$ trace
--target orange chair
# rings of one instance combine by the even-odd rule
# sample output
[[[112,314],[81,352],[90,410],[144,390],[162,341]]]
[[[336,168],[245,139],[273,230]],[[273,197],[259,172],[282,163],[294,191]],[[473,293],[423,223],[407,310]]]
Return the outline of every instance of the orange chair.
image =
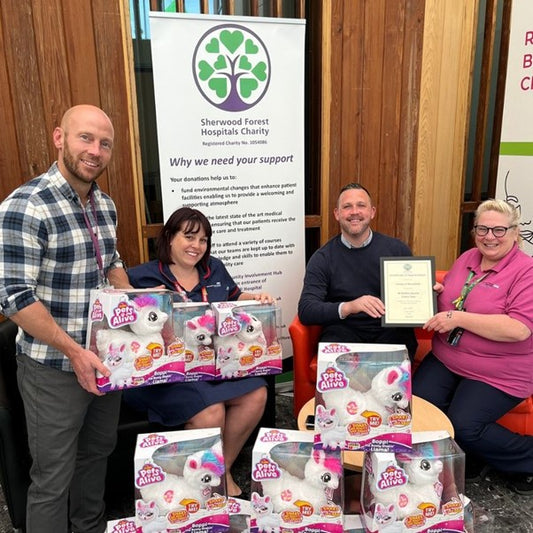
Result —
[[[306,326],[302,324],[297,315],[289,326],[289,331],[293,348],[294,396],[293,411],[296,418],[305,403],[315,395],[317,367],[317,350],[321,329],[321,325]],[[520,434],[533,435],[533,396],[525,400],[501,418],[498,422],[509,429]],[[421,328],[415,328],[415,334],[419,345],[415,357],[414,370],[431,348],[431,342],[432,334]],[[441,281],[446,271],[437,271],[436,277],[437,281]]]

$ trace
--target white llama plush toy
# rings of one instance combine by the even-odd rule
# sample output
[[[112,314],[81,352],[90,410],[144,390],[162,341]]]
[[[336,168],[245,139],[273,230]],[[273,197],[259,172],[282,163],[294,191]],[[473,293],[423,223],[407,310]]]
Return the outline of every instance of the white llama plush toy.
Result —
[[[128,345],[124,343],[118,346],[113,343],[111,343],[108,348],[108,353],[105,360],[103,361],[105,366],[110,370],[109,382],[112,389],[119,388],[124,388],[130,384],[132,375],[135,372],[134,361],[129,352]]]
[[[391,414],[408,408],[410,399],[410,385],[409,374],[401,365],[385,367],[373,377],[370,389],[365,392],[357,391],[349,386],[345,388],[326,391],[322,393],[326,409],[335,409],[339,417],[339,421],[343,425],[362,420],[365,411],[380,414],[385,425]]]
[[[374,497],[376,505],[380,504],[388,508],[393,504],[398,518],[403,519],[407,516],[422,512],[422,506],[428,504],[433,505],[438,513],[440,509],[443,486],[439,479],[439,477],[443,470],[443,462],[439,459],[416,455],[411,456],[398,454],[397,458],[405,456],[405,460],[400,462],[399,466],[403,469],[408,481],[404,484],[380,490],[380,480],[374,478],[369,484],[371,492]]]
[[[298,500],[308,502],[313,508],[313,514],[319,514],[322,507],[332,502],[333,493],[339,486],[339,481],[342,475],[342,464],[340,460],[328,457],[325,451],[320,449],[313,449],[310,457],[305,464],[303,480],[283,469],[279,478],[267,479],[262,480],[263,494],[271,498],[275,512],[279,513],[284,509],[294,505]]]
[[[104,329],[96,331],[96,346],[101,359],[105,360],[109,351],[110,346],[126,344],[133,357],[144,355],[152,355],[154,350],[164,351],[164,341],[162,331],[169,316],[159,308],[157,299],[148,294],[138,296],[127,303],[132,305],[137,317],[136,321],[129,323],[127,327],[114,329]]]
[[[261,497],[258,493],[253,492],[251,496],[251,501],[254,517],[255,515],[256,525],[258,533],[280,533],[280,519],[279,515],[275,514],[272,501],[270,496],[265,496]]]
[[[326,448],[336,449],[337,448],[343,447],[346,439],[346,426],[341,425],[335,408],[327,409],[321,405],[317,405],[315,416],[315,430],[320,433],[322,446]]]
[[[238,357],[252,353],[258,356],[267,354],[267,344],[263,331],[261,321],[253,315],[244,311],[234,311],[234,317],[239,321],[240,325],[239,331],[231,335],[215,337],[215,348],[218,354],[220,349],[232,350],[234,357]],[[261,354],[256,353],[261,350]]]
[[[217,363],[221,377],[227,379],[237,377],[239,377],[239,372],[241,368],[238,358],[233,355],[233,348],[219,347],[217,355]]]
[[[186,321],[184,329],[184,340],[186,353],[188,353],[187,362],[199,361],[201,352],[212,343],[213,336],[215,332],[215,319],[212,310],[206,310],[204,314],[197,316]]]
[[[401,521],[397,521],[396,508],[394,504],[391,504],[387,506],[377,503],[374,510],[374,521],[377,526],[380,533],[402,533],[403,529],[403,525]]]
[[[155,502],[160,512],[165,514],[169,512],[183,507],[183,500],[195,500],[199,502],[200,508],[205,508],[206,501],[212,496],[213,488],[219,486],[223,481],[225,469],[221,445],[216,445],[209,449],[199,451],[187,457],[183,470],[182,476],[170,473],[165,473],[165,479],[160,482],[149,484],[140,489],[142,499],[147,502]]]
[[[141,531],[144,533],[167,533],[167,521],[164,516],[160,516],[158,507],[153,501],[147,503],[139,499],[136,504],[136,516],[141,526]]]

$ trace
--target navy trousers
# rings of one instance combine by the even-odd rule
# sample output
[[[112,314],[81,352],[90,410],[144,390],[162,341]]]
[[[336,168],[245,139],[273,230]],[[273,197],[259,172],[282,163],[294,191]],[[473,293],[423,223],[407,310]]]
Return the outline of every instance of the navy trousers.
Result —
[[[533,437],[520,435],[511,431],[497,423],[498,419],[522,401],[523,399],[512,396],[483,382],[467,379],[452,372],[430,352],[424,359],[413,377],[412,390],[414,395],[420,396],[433,404],[446,413],[453,425],[455,432],[455,439],[467,456],[485,461],[489,465],[502,472],[532,474],[533,470]]]

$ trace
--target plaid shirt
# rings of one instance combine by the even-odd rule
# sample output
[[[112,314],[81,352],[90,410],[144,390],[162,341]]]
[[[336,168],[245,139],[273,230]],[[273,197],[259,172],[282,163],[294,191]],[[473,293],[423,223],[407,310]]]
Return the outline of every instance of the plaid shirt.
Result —
[[[102,192],[97,185],[93,184],[92,197],[93,209],[89,203],[84,207],[75,191],[63,177],[55,162],[46,173],[27,182],[11,193],[0,206],[0,312],[8,317],[39,300],[49,311],[59,325],[80,345],[85,345],[90,290],[95,288],[103,281],[96,257],[95,248],[84,215],[84,211],[92,228],[97,228],[97,240],[105,271],[121,261],[116,250],[116,208],[111,198]],[[17,342],[19,353],[23,353],[42,363],[67,371],[72,371],[71,363],[65,355],[20,330]]]

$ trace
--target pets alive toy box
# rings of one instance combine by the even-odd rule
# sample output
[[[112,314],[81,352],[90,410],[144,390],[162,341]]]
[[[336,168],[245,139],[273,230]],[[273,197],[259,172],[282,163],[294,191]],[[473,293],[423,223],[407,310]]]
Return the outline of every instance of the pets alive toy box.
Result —
[[[242,498],[228,497],[228,508],[230,524],[229,533],[250,533],[251,505],[250,501],[241,499]]]
[[[405,345],[377,344],[319,343],[315,404],[315,445],[325,448],[339,448],[354,451],[408,451],[411,446],[411,372],[407,350]]]
[[[326,450],[313,448],[313,433],[301,431],[260,428],[252,453],[251,484],[251,504],[252,508],[251,531],[315,532],[326,532],[343,533],[343,516],[344,488],[343,469],[340,450]]]
[[[225,468],[222,447],[220,428],[209,428],[198,430],[186,430],[138,435],[134,458],[134,469],[136,524],[144,531],[159,531],[216,533],[229,530],[229,519],[225,483]]]
[[[366,532],[388,531],[422,533],[450,533],[465,531],[464,492],[464,454],[452,438],[445,432],[421,432],[413,434],[413,446],[410,452],[395,453],[379,452],[365,454],[361,498],[361,512]]]
[[[213,312],[207,303],[199,303],[185,302],[183,303],[174,303],[174,329],[184,355],[184,381],[193,381],[214,380],[216,376],[215,352],[213,341],[215,333],[215,320]]]
[[[216,320],[216,334],[214,341],[216,356],[216,371],[218,379],[228,379],[237,377],[266,375],[280,373],[282,369],[282,350],[280,340],[280,310],[278,306],[250,301],[212,303],[212,307]]]
[[[175,338],[172,319],[172,292],[164,290],[121,290],[109,288],[91,291],[89,310],[89,320],[86,347],[98,355],[110,372],[109,378],[97,373],[97,386],[101,391],[105,391],[183,380],[183,357]]]
[[[128,518],[124,518],[111,520],[107,522],[106,533],[143,533],[142,529],[136,525],[135,519],[133,516]],[[151,531],[146,529],[145,531]]]

